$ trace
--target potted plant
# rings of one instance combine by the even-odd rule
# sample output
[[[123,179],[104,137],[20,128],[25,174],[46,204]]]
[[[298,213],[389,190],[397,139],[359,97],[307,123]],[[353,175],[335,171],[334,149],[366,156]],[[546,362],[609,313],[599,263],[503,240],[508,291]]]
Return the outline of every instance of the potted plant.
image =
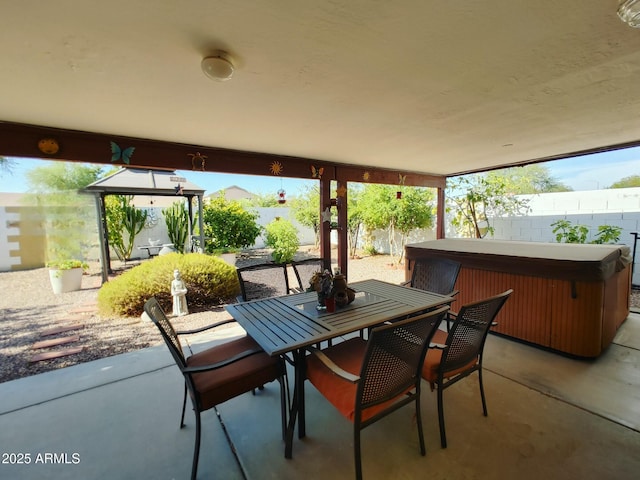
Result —
[[[49,269],[49,276],[53,291],[56,294],[64,293],[81,289],[82,279],[83,272],[89,267],[86,263],[80,260],[72,259],[66,259],[64,260],[56,260],[48,262],[46,265]]]

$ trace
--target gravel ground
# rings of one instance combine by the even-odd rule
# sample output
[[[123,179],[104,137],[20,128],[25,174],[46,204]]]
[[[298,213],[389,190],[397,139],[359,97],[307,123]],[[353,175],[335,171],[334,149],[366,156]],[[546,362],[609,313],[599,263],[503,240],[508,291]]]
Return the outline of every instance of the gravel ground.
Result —
[[[44,268],[17,272],[0,272],[0,291],[4,293],[0,299],[0,383],[44,372],[135,350],[162,343],[159,332],[154,325],[136,318],[103,318],[92,312],[73,312],[77,310],[87,309],[95,304],[101,279],[98,267],[94,266],[83,278],[83,288],[79,291],[53,295],[49,282],[48,270]],[[349,278],[351,282],[368,278],[377,278],[397,284],[405,279],[402,267],[394,268],[389,256],[381,255],[349,260]],[[197,328],[229,317],[223,306],[216,306],[206,311],[195,312],[172,320],[177,330]],[[77,354],[61,358],[30,363],[29,360],[36,352],[83,346],[83,351]],[[77,335],[80,341],[44,350],[33,350],[33,344],[46,339]],[[267,252],[263,250],[253,252],[238,259],[237,267],[270,260]],[[83,328],[50,337],[42,337],[41,332],[61,326],[82,324]],[[298,259],[313,256],[313,252],[300,252]]]
[[[48,270],[44,268],[17,272],[0,272],[0,306],[0,383],[7,381],[135,350],[162,343],[159,332],[154,325],[136,318],[104,318],[90,312],[73,312],[95,305],[101,278],[98,267],[94,266],[83,278],[83,290],[54,295],[49,284]],[[397,284],[404,280],[404,270],[393,266],[390,256],[382,255],[349,260],[349,280],[352,282],[368,278],[376,278]],[[203,311],[193,311],[187,316],[172,319],[177,330],[192,329],[225,319],[230,318],[223,306],[215,306]],[[29,359],[40,351],[48,351],[75,346],[84,346],[83,352],[66,357],[30,363]],[[34,343],[51,338],[78,335],[80,341],[44,350],[33,350]],[[239,257],[237,267],[271,260],[267,252],[263,250]],[[84,328],[50,337],[42,337],[41,332],[60,326],[82,324]],[[633,290],[631,300],[632,309],[640,309],[640,291]],[[300,252],[296,259],[314,256],[314,252]]]

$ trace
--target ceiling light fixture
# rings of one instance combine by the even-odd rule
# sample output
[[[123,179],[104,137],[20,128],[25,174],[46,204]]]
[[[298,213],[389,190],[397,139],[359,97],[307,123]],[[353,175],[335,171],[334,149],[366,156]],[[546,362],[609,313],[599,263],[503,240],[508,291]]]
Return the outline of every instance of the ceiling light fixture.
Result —
[[[215,54],[204,58],[201,63],[201,67],[206,76],[213,80],[220,81],[224,81],[228,80],[233,76],[234,70],[234,66],[226,52],[216,52]]]
[[[640,28],[640,0],[621,0],[618,8],[617,13],[620,19],[624,22],[630,26],[634,28]]]

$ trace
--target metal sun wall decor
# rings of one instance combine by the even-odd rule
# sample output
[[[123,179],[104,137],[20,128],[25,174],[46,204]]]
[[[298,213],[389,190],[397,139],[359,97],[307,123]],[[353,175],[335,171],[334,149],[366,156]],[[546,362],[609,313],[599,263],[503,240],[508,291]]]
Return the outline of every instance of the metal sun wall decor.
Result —
[[[52,138],[44,138],[38,141],[38,149],[43,153],[47,155],[54,155],[59,152],[60,148],[57,140]]]
[[[275,161],[271,163],[270,168],[270,172],[274,175],[278,175],[282,174],[283,170],[283,167],[281,163],[277,161]]]
[[[111,158],[111,162],[116,162],[122,160],[126,165],[130,164],[131,158],[135,150],[135,147],[128,147],[123,149],[118,145],[112,141],[110,143],[112,155]]]

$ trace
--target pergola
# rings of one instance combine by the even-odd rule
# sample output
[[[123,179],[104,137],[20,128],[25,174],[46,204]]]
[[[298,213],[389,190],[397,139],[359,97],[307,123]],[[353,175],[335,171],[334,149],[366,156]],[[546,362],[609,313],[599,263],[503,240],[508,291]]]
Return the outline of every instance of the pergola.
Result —
[[[187,197],[189,222],[188,227],[188,238],[192,238],[193,212],[193,198],[198,197],[198,216],[200,245],[204,245],[203,212],[203,200],[204,190],[186,179],[177,175],[175,171],[158,170],[126,167],[120,169],[114,173],[87,186],[83,191],[94,195],[98,214],[98,226],[101,248],[102,282],[107,281],[110,265],[110,257],[105,208],[105,196],[110,195],[133,195],[183,197]]]

